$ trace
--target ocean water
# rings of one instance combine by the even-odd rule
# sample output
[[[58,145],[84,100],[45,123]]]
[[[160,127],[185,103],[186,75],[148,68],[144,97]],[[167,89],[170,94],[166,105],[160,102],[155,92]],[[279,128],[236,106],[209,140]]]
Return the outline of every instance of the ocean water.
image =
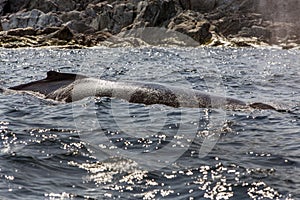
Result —
[[[0,93],[0,199],[202,199],[300,199],[300,68],[300,52],[295,50],[237,48],[106,48],[98,48],[75,50],[51,48],[27,49],[0,49],[0,86],[5,90]],[[45,77],[48,70],[83,74],[88,76],[109,80],[125,80],[156,83],[204,91],[223,96],[229,96],[248,102],[264,102],[280,108],[288,109],[289,113],[270,110],[240,110],[173,108],[162,105],[150,105],[134,104],[118,99],[89,97],[73,103],[61,103],[45,100],[31,94],[9,91],[5,88]]]

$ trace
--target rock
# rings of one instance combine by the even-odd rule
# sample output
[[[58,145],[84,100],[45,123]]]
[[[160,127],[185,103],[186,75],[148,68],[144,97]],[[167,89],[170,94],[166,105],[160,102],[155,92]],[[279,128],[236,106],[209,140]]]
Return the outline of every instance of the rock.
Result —
[[[32,25],[39,29],[42,28],[54,26],[61,26],[62,22],[58,17],[56,14],[52,13],[46,13],[48,14],[41,13],[41,15],[40,15],[36,24],[37,25]]]
[[[27,7],[29,10],[36,9],[40,10],[46,13],[50,12],[59,11],[69,11],[76,10],[77,5],[75,1],[71,0],[31,0],[28,5]]]
[[[137,37],[121,38],[117,37],[119,36],[114,36],[111,38],[109,38],[109,40],[104,41],[100,43],[102,45],[111,48],[117,48],[134,47],[142,47],[151,46],[143,40]]]
[[[135,7],[133,4],[129,3],[123,4],[125,3],[120,3],[122,4],[118,4],[111,6],[102,4],[95,7],[92,9],[100,9],[100,11],[97,16],[93,20],[90,25],[92,27],[96,30],[102,30],[106,29],[113,33],[114,34],[119,33],[122,29],[123,28],[131,24],[132,24],[136,14],[135,13]],[[89,12],[90,14],[94,14],[93,13],[90,7]]]
[[[9,35],[3,36],[1,34],[0,42],[0,46],[3,47],[8,48],[12,48],[29,47],[38,45],[37,41],[31,39],[26,37],[12,36],[7,36]]]
[[[247,27],[243,27],[241,31],[238,34],[238,36],[245,37],[254,37],[258,38],[263,41],[269,42],[271,38],[271,31],[264,27],[259,26],[255,25],[253,25],[253,26],[249,28]]]
[[[180,6],[182,9],[187,10],[191,8],[190,4],[190,0],[177,0],[177,2]]]
[[[50,13],[46,14],[38,10],[34,9],[34,10],[26,12],[20,12],[13,14],[8,17],[8,19],[2,19],[1,21],[3,30],[8,30],[17,28],[21,28],[32,27],[36,29],[40,29],[51,26],[59,26],[63,23],[62,22],[58,17],[56,14]]]
[[[59,16],[60,19],[64,22],[68,22],[73,20],[80,21],[84,19],[85,18],[85,14],[84,13],[79,11],[74,10],[69,12],[64,12],[60,15]]]
[[[231,46],[232,44],[227,38],[222,35],[215,32],[216,31],[211,31],[212,35],[212,37],[207,45],[210,46],[214,46],[212,47],[219,46]]]
[[[69,11],[76,10],[77,5],[76,0],[55,0],[55,2],[58,6],[58,11],[65,11],[65,12]]]
[[[20,28],[14,29],[7,31],[7,35],[15,36],[19,36],[21,37],[27,35],[36,35],[36,31],[35,29],[31,27],[26,27],[28,28]]]
[[[110,11],[103,11],[94,18],[90,25],[92,27],[96,30],[102,31],[101,30],[107,29],[111,30],[113,26],[113,22],[114,23],[111,17],[110,18],[111,14],[110,16]]]
[[[97,3],[102,1],[104,0],[87,0],[83,1],[77,0],[7,0],[8,2],[8,12],[6,13],[15,13],[24,9],[26,9],[29,11],[35,9],[41,10],[45,13],[58,11],[59,12],[66,12],[74,10],[84,10],[89,3]]]
[[[120,32],[122,28],[129,26],[134,20],[136,14],[135,13],[135,8],[133,4],[129,3],[125,4],[120,4],[115,6],[113,12],[113,20],[118,23],[114,23],[112,29],[112,33],[118,33]]]
[[[98,27],[96,29],[91,26],[90,26],[92,19],[91,17],[87,15],[85,11],[79,11],[73,10],[75,11],[65,12],[64,12],[59,16],[65,24],[67,26],[75,33],[92,33],[96,31],[97,30],[99,30]]]
[[[28,5],[28,9],[30,10],[37,9],[45,13],[56,11],[58,10],[58,5],[54,2],[51,0],[31,0],[29,4]]]
[[[92,33],[96,31],[93,27],[87,25],[81,21],[72,20],[65,24],[68,27],[75,33]]]
[[[102,12],[104,7],[108,6],[107,5],[103,3],[98,3],[100,4],[88,4],[88,5],[85,9],[85,11],[84,11],[86,15],[94,18],[98,15],[96,14],[98,14]]]
[[[196,47],[200,44],[190,37],[177,31],[172,31],[172,30],[160,27],[144,27],[146,28],[133,29],[121,32],[108,40],[104,42],[106,46],[117,47],[132,46],[130,47],[147,46],[156,46],[167,47],[174,46],[179,47],[177,46],[184,47]]]
[[[37,30],[36,34],[39,35],[48,35],[61,29],[61,27],[47,27],[41,30]]]
[[[235,38],[231,38],[230,41],[232,43],[231,46],[240,47],[252,47],[267,46],[267,43],[261,42],[261,41],[257,39],[259,38],[251,37],[253,38],[247,37],[233,37]]]
[[[9,5],[8,4],[8,0],[0,0],[0,16],[2,16],[7,10]]]
[[[256,7],[256,11],[261,14],[263,15],[264,19],[269,20],[271,20],[275,22],[287,22],[291,23],[300,24],[299,19],[300,0],[279,1],[265,0],[261,0],[257,2]]]
[[[258,15],[254,13],[249,13],[243,14],[245,13],[235,12],[237,13],[233,13],[227,14],[216,20],[212,20],[212,22],[218,29],[220,33],[227,37],[231,35],[237,35],[242,29],[246,27],[250,28],[254,25],[259,25],[260,23],[260,15]]]
[[[210,12],[211,11],[216,8],[217,4],[217,0],[190,0],[191,9],[197,11],[204,13]]]
[[[75,40],[77,44],[85,46],[93,46],[98,45],[102,42],[107,40],[108,38],[112,37],[112,34],[109,33],[104,31],[98,31],[98,32],[91,34],[87,35],[83,34],[77,34],[74,39]]]
[[[32,0],[8,0],[8,13],[14,13],[26,8],[29,3]]]
[[[267,25],[266,26],[269,31],[270,29],[271,34],[271,38],[270,43],[273,44],[282,44],[286,45],[289,43],[296,43],[300,44],[300,26],[294,23],[282,22],[274,22]]]
[[[210,23],[206,20],[204,19],[202,15],[194,11],[189,10],[184,12],[173,18],[168,26],[169,29],[185,34],[192,38],[201,44],[205,44],[206,43],[211,39],[212,35],[210,32]]]
[[[217,4],[217,0],[179,0],[180,3],[183,8],[188,10],[189,9],[203,13],[206,13],[212,11],[215,7],[216,9]]]
[[[72,40],[74,35],[72,31],[66,26],[63,27],[59,30],[49,35],[48,34],[48,38],[56,38],[60,40],[68,41]]]
[[[182,40],[186,37],[173,37],[172,31],[191,38],[198,44],[232,46],[251,46],[265,43],[280,45],[285,44],[287,48],[300,43],[300,31],[299,12],[300,4],[298,0],[283,1],[263,0],[84,0],[0,0],[0,14],[1,24],[0,29],[6,36],[0,35],[0,40],[7,41],[13,46],[23,46],[52,45],[65,44],[72,45],[77,44],[91,46],[96,45],[105,37],[102,33],[110,33],[116,36],[116,45],[120,39],[116,35],[120,33],[137,33],[141,30],[145,30],[137,42],[136,37],[124,39],[124,44],[138,45],[143,43],[159,45],[162,40],[167,44],[183,44]],[[167,27],[167,31],[152,33],[149,27],[162,29]],[[40,43],[39,39],[48,34],[51,36]],[[13,44],[14,40],[19,41],[21,44]]]
[[[138,5],[138,10],[137,8],[138,15],[134,21],[133,26],[133,28],[152,27],[157,26],[161,26],[165,23],[167,24],[170,19],[177,14],[175,3],[173,0],[167,0],[163,1],[156,0],[152,1],[141,1]]]
[[[299,19],[300,11],[299,13],[300,5],[300,0],[279,1],[261,0],[257,5],[257,12],[261,14],[264,22],[269,22],[265,24],[264,23],[264,27],[270,30],[272,34],[270,43],[273,44],[287,45],[288,43],[292,43],[299,42],[300,38],[300,23]]]

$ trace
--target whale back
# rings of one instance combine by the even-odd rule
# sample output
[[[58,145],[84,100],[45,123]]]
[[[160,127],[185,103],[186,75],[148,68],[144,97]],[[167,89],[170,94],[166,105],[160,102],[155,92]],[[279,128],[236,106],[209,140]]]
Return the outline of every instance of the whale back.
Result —
[[[9,88],[13,90],[31,91],[40,93],[51,99],[68,102],[79,100],[89,96],[110,97],[123,99],[133,103],[142,103],[147,105],[154,104],[162,104],[174,107],[196,107],[217,108],[240,109],[245,109],[250,108],[263,110],[265,109],[283,112],[286,110],[279,110],[272,106],[267,104],[258,102],[249,104],[233,98],[216,96],[196,90],[188,90],[181,88],[166,86],[160,84],[132,82],[118,82],[94,79],[81,75],[66,73],[62,73],[48,70],[46,78]],[[71,91],[77,91],[74,93]]]
[[[47,95],[60,88],[68,85],[75,81],[77,79],[87,78],[86,77],[82,75],[73,74],[69,73],[62,73],[54,71],[48,71],[47,73],[47,77],[43,79],[12,87],[8,88],[14,90],[30,91],[37,92],[42,94]]]

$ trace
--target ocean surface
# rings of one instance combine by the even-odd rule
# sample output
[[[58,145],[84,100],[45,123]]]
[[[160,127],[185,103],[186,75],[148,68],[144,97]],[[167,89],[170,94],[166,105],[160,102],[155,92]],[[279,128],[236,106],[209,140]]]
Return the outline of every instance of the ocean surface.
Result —
[[[240,48],[160,48],[153,47],[133,48],[101,48],[82,49],[80,50],[51,48],[29,49],[0,49],[0,85],[3,90],[0,95],[0,199],[173,199],[300,199],[300,51],[292,50]],[[279,108],[286,109],[290,112],[279,112],[272,110],[241,110],[174,108],[162,105],[150,105],[134,104],[118,99],[89,97],[73,103],[60,103],[42,99],[32,94],[10,91],[5,88],[43,78],[48,70],[75,73],[108,80],[124,80],[157,83],[189,89],[194,89],[222,96],[228,96],[248,102],[264,102]]]

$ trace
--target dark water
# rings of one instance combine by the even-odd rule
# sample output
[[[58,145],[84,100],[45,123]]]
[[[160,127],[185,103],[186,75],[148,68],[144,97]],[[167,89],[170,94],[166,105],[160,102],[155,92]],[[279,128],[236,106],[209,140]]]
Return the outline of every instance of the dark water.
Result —
[[[225,49],[127,48],[114,49],[101,48],[84,50],[32,49],[0,50],[0,85],[5,88],[33,80],[44,78],[47,70],[59,70],[63,72],[74,72],[105,79],[144,81],[195,89],[233,97],[250,102],[266,102],[278,107],[288,108],[291,113],[281,113],[269,110],[236,110],[173,108],[161,105],[146,106],[137,104],[130,104],[122,100],[105,98],[88,98],[72,104],[60,104],[43,100],[28,94],[8,92],[0,93],[1,102],[0,107],[0,199],[194,199],[300,199],[300,110],[300,52],[272,49]]]

